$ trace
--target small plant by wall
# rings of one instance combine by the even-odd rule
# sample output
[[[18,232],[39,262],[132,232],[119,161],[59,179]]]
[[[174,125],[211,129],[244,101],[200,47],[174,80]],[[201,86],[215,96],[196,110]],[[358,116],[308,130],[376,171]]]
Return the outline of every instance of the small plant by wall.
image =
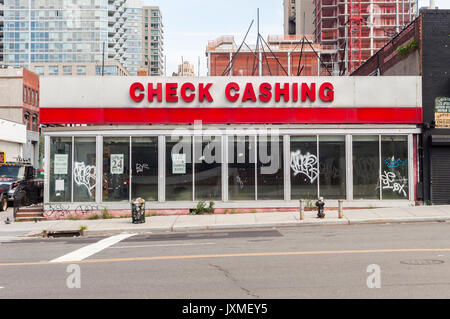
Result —
[[[104,208],[102,211],[102,218],[105,219],[111,219],[114,217],[108,212],[107,208]]]
[[[411,52],[417,48],[419,43],[418,40],[412,40],[403,46],[398,46],[396,50],[397,54],[398,54],[404,57],[408,56]]]
[[[196,208],[190,209],[189,215],[190,214],[194,215],[203,214],[213,214],[214,212],[214,202],[212,201],[209,202],[209,207],[206,207],[206,203],[205,201],[201,201],[197,204]]]

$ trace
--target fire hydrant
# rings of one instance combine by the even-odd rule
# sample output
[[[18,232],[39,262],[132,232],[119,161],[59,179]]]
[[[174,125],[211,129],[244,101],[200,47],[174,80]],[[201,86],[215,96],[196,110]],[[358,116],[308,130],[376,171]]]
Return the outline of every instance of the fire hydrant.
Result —
[[[319,197],[319,199],[316,203],[317,208],[318,212],[317,217],[319,218],[323,218],[325,217],[324,208],[325,202],[324,204],[323,197]]]

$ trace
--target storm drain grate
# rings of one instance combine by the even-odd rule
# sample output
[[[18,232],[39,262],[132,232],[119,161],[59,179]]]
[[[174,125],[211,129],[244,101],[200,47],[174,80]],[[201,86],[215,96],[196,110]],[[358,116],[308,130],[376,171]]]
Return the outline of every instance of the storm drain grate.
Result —
[[[402,261],[399,263],[410,265],[426,265],[441,264],[445,262],[443,260],[427,259],[418,259],[416,260],[410,260]]]
[[[55,238],[68,237],[77,237],[81,236],[81,231],[51,231],[46,233],[47,237]]]

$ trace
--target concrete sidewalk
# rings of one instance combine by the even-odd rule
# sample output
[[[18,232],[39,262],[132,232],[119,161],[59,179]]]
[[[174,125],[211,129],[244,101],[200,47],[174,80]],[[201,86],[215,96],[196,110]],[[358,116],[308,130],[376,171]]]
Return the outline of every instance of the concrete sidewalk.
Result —
[[[191,215],[158,216],[146,217],[146,223],[140,224],[131,224],[131,218],[124,218],[89,220],[61,220],[36,222],[14,222],[6,225],[4,221],[11,212],[3,212],[0,216],[0,237],[29,236],[39,234],[43,231],[56,231],[79,230],[82,225],[87,227],[85,234],[89,235],[106,234],[126,232],[153,232],[186,231],[251,228],[300,226],[323,225],[340,225],[386,223],[425,222],[437,222],[450,221],[450,205],[442,206],[418,206],[414,207],[344,210],[344,217],[339,220],[337,211],[326,211],[326,216],[323,220],[316,218],[316,212],[305,212],[305,219],[300,221],[298,212],[255,213],[237,214]]]

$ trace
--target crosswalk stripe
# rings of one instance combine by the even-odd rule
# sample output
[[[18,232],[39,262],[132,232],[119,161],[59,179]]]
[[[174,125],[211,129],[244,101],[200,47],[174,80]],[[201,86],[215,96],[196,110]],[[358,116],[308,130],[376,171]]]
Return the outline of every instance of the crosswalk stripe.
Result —
[[[115,235],[101,240],[97,242],[81,248],[57,258],[50,261],[51,262],[59,262],[76,261],[80,261],[101,251],[119,242],[136,234],[118,234],[120,235]]]

